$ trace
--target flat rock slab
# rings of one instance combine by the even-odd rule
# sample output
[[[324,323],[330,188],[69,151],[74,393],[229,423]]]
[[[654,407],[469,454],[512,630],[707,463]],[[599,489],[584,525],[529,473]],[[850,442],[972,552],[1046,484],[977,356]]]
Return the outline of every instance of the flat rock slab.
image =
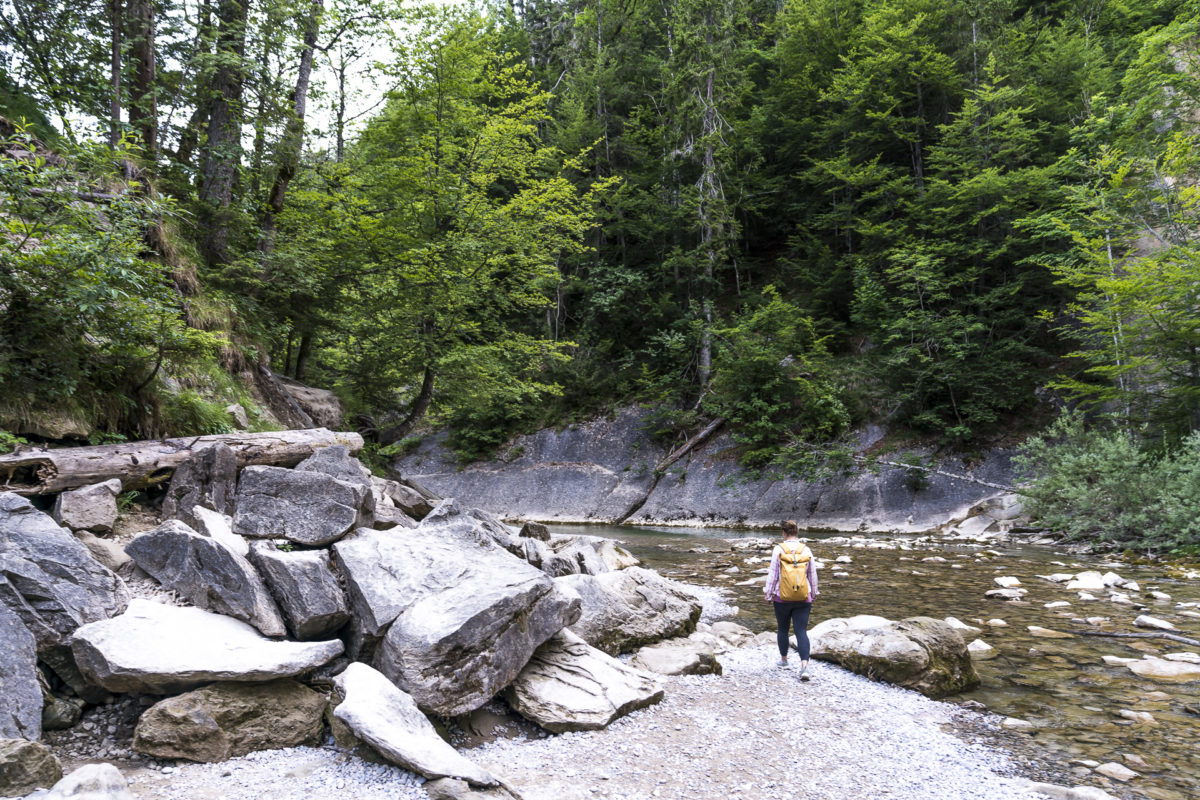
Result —
[[[242,471],[237,490],[237,510],[233,522],[233,532],[251,538],[282,538],[307,546],[324,546],[336,541],[352,530],[359,521],[359,508],[365,498],[362,486],[347,483],[320,472],[300,471],[268,466],[251,466]]]
[[[293,680],[284,679],[265,683],[217,683],[161,701],[145,711],[138,722],[132,745],[134,750],[159,758],[182,759],[199,762],[216,762],[258,751],[318,743],[321,737],[326,697]]]
[[[126,552],[139,567],[159,581],[163,586],[176,592],[199,608],[226,615],[251,624],[266,636],[281,637],[286,634],[285,625],[278,609],[261,578],[249,562],[216,539],[200,535],[179,520],[169,520],[156,528],[138,535],[126,547]]]
[[[43,697],[38,679],[36,641],[15,613],[5,605],[0,604],[0,739],[19,739],[36,740],[41,737]]]
[[[699,639],[688,638],[669,640],[641,648],[629,662],[635,668],[662,675],[685,675],[722,674],[722,668],[711,645]]]
[[[104,619],[122,612],[128,603],[128,593],[123,581],[93,558],[89,550],[71,532],[60,527],[47,515],[37,510],[26,498],[4,491],[0,496],[0,601],[13,610],[36,639],[40,656],[64,644],[68,636],[81,625]]]
[[[312,640],[329,636],[346,624],[350,619],[346,598],[332,570],[328,550],[283,552],[268,542],[256,542],[250,554],[250,561],[258,570],[282,612],[290,634],[298,640]]]
[[[195,608],[179,608],[136,598],[123,615],[81,627],[72,638],[72,651],[80,668],[88,680],[112,692],[167,694],[182,692],[213,681],[264,681],[298,675],[328,662],[344,651],[340,640],[305,643],[267,640],[247,623]]]
[[[505,691],[507,702],[521,715],[552,732],[592,730],[603,728],[621,716],[660,701],[663,696],[663,688],[652,675],[626,665],[591,646],[570,631],[562,631],[540,647],[528,664]]]
[[[38,742],[28,741],[22,738],[0,740],[0,797],[18,797],[29,793],[38,788],[47,788],[53,786],[62,776],[61,766],[49,748]]]
[[[1147,657],[1141,660],[1133,660],[1126,664],[1128,669],[1140,676],[1162,682],[1175,683],[1184,683],[1200,680],[1200,664],[1170,660],[1153,657]]]
[[[702,610],[700,601],[681,587],[646,569],[633,567],[594,576],[584,575],[567,575],[556,580],[580,595],[582,602],[580,619],[571,626],[573,631],[592,646],[613,655],[667,638],[686,635],[694,630]]]
[[[494,786],[500,783],[496,777],[460,754],[441,738],[412,698],[392,684],[384,675],[364,664],[355,662],[333,680],[338,694],[343,698],[334,709],[334,716],[346,724],[356,736],[367,743],[389,761],[431,779],[454,778],[479,786]]]

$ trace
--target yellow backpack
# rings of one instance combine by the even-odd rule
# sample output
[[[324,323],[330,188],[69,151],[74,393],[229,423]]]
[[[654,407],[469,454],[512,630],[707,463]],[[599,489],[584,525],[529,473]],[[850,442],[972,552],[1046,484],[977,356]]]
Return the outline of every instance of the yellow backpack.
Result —
[[[807,567],[813,556],[811,552],[805,544],[785,542],[781,543],[779,595],[784,602],[808,602],[809,586],[807,575]],[[789,543],[798,545],[798,549],[788,547]]]

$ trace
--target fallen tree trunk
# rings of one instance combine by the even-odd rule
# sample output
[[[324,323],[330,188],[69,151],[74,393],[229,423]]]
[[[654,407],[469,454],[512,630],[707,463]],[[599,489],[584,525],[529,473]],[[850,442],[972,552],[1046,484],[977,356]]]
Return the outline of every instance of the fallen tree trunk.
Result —
[[[50,449],[25,449],[19,452],[0,456],[0,491],[9,491],[24,495],[52,494],[117,478],[121,480],[124,490],[139,489],[160,484],[169,479],[178,465],[194,453],[218,442],[228,445],[237,455],[239,468],[249,465],[294,466],[317,449],[337,444],[347,445],[353,455],[363,448],[363,438],[355,432],[336,432],[323,428],[257,433],[240,433],[133,442],[89,447]]]

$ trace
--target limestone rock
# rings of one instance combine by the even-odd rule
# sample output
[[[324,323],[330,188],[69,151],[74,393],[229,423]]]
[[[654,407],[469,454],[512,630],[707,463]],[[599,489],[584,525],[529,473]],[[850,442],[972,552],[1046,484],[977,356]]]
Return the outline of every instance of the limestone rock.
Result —
[[[519,796],[503,786],[474,790],[467,782],[450,778],[442,778],[426,782],[422,787],[431,800],[520,800]]]
[[[690,637],[683,639],[671,639],[641,648],[630,661],[631,666],[649,672],[666,675],[707,674],[722,674],[722,667],[716,656],[712,644]]]
[[[1127,782],[1139,776],[1139,773],[1129,769],[1123,765],[1116,762],[1108,762],[1095,768],[1095,772],[1118,781]]]
[[[38,677],[36,640],[13,611],[0,603],[0,739],[20,739],[37,740],[41,735],[41,726],[43,699]]]
[[[1106,585],[1103,575],[1096,571],[1085,571],[1075,575],[1075,577],[1066,584],[1065,588],[1069,590],[1088,591],[1100,591],[1104,589]]]
[[[732,648],[742,647],[753,641],[755,634],[748,628],[728,620],[724,620],[712,624],[710,629],[712,634],[725,642]]]
[[[165,694],[181,692],[212,681],[262,681],[295,676],[324,664],[339,655],[343,649],[341,641],[302,643],[267,640],[246,623],[196,608],[179,608],[136,598],[123,615],[81,627],[72,638],[72,651],[84,675],[92,682],[114,692]]]
[[[351,456],[349,448],[344,445],[333,445],[315,450],[312,455],[301,462],[294,469],[298,471],[324,474],[350,484],[362,487],[369,491],[371,484],[370,472],[355,458]]]
[[[123,581],[93,558],[87,548],[71,533],[55,524],[49,516],[35,509],[28,500],[16,494],[0,492],[0,601],[13,610],[37,641],[39,657],[46,659],[51,651],[64,645],[68,636],[81,625],[107,618],[124,610],[128,602],[128,593]]]
[[[1026,626],[1031,636],[1042,638],[1063,639],[1074,638],[1073,634],[1046,628],[1039,626],[1032,626]]]
[[[638,566],[641,562],[627,550],[615,541],[608,539],[602,539],[594,547],[603,562],[608,566],[609,570],[619,570],[631,567]]]
[[[230,517],[202,506],[195,506],[192,510],[192,517],[195,521],[194,529],[197,534],[213,539],[241,557],[247,557],[249,553],[249,544],[244,538],[232,532]]]
[[[330,390],[309,386],[276,373],[275,378],[285,391],[310,418],[315,426],[326,427],[335,430],[339,429],[345,410],[340,398]]]
[[[996,584],[1002,588],[1015,588],[1021,586],[1021,582],[1018,578],[1009,576],[1010,577],[997,577],[993,579]]]
[[[433,510],[435,504],[423,493],[401,482],[388,480],[374,479],[383,483],[382,491],[392,502],[397,507],[414,520],[421,520]]]
[[[189,526],[196,527],[197,521],[191,510],[198,505],[225,515],[232,512],[237,476],[237,456],[229,446],[220,441],[197,452],[178,466],[175,470],[162,504],[163,519],[179,519]]]
[[[280,612],[262,580],[249,562],[216,540],[200,535],[179,520],[169,520],[156,528],[138,535],[125,548],[138,566],[165,586],[186,598],[199,608],[226,615],[249,623],[267,636],[282,637],[286,631]]]
[[[914,617],[882,626],[856,630],[843,629],[824,633],[813,645],[813,658],[831,661],[861,675],[916,690],[936,700],[977,686],[980,682],[961,634],[943,621],[926,617]]]
[[[815,648],[824,635],[839,631],[856,631],[890,625],[892,621],[884,617],[873,615],[857,615],[849,618],[831,618],[815,625],[808,631],[810,646]],[[957,628],[958,626],[950,625]]]
[[[663,639],[687,634],[694,630],[702,609],[700,601],[680,586],[663,578],[656,573],[638,566],[595,576],[569,575],[555,579],[580,595],[582,602],[582,612],[579,620],[571,626],[572,630],[589,644],[611,655],[631,650]]]
[[[658,702],[663,696],[662,686],[650,674],[634,669],[590,646],[574,633],[565,629],[540,647],[528,664],[505,691],[505,697],[514,710],[547,730],[554,732],[593,730],[605,727],[614,720],[632,711]]]
[[[985,597],[994,599],[1015,600],[1019,600],[1027,594],[1028,590],[1021,588],[999,588],[985,592]]]
[[[25,795],[40,787],[51,787],[63,776],[59,762],[48,747],[38,742],[28,741],[22,738],[10,739],[0,739],[0,797],[16,797]]]
[[[111,533],[118,515],[116,499],[121,490],[121,481],[117,478],[97,484],[65,491],[56,498],[52,513],[53,519],[64,527],[74,531],[88,531],[94,533]]]
[[[360,485],[347,483],[320,472],[292,470],[269,466],[249,466],[242,471],[237,490],[237,509],[232,527],[235,533],[252,538],[283,538],[307,546],[324,546],[340,539],[353,529],[360,519],[360,506],[370,494]]]
[[[348,726],[353,733],[390,761],[432,779],[448,777],[465,780],[474,785],[492,786],[500,783],[495,777],[460,754],[439,736],[433,726],[420,711],[413,699],[395,686],[384,676],[367,665],[355,662],[332,680],[341,699],[334,708],[334,716]]]
[[[1178,630],[1176,626],[1165,620],[1147,615],[1139,615],[1134,621],[1134,625],[1138,627],[1155,629],[1169,631],[1174,631]]]
[[[519,532],[519,536],[538,540],[546,542],[550,541],[551,536],[548,527],[542,523],[534,522],[525,522]]]
[[[218,683],[161,701],[145,711],[137,724],[132,745],[134,750],[159,758],[182,759],[199,762],[215,762],[257,751],[319,743],[326,698],[296,681],[284,679],[263,683]]]
[[[1200,665],[1186,662],[1173,661],[1154,657],[1147,657],[1141,660],[1136,660],[1126,664],[1131,671],[1140,676],[1163,682],[1180,683],[1200,680]]]
[[[412,528],[417,527],[417,522],[402,510],[394,506],[381,506],[377,505],[375,509],[373,527],[381,530],[385,530],[397,527]]]
[[[494,539],[485,522],[462,512],[448,510],[436,516],[432,513],[415,529],[394,533],[361,528],[333,546],[335,564],[344,580],[361,648],[379,670],[412,696],[423,709],[441,714],[460,714],[481,706],[513,678],[540,644],[579,616],[579,600],[558,590],[545,574],[504,550]],[[385,636],[380,647],[374,654],[369,640]]]
[[[999,655],[999,650],[980,639],[976,639],[968,644],[967,648],[971,658],[975,661],[989,660],[994,658]]]
[[[329,553],[324,550],[285,552],[279,550],[270,542],[256,542],[251,553],[250,560],[258,570],[283,614],[288,630],[295,639],[312,640],[331,635],[348,622],[350,618],[344,593],[331,569]]]
[[[76,531],[75,536],[86,547],[93,558],[103,566],[115,573],[119,571],[131,562],[123,547],[115,541],[99,537],[87,531]]]
[[[115,766],[107,763],[88,764],[75,770],[55,784],[50,791],[37,800],[136,800],[123,776]]]

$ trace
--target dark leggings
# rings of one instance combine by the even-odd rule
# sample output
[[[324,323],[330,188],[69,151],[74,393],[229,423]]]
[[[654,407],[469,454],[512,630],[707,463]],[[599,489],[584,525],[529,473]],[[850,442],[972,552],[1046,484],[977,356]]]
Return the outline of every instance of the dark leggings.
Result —
[[[777,643],[782,658],[786,658],[789,646],[789,624],[794,628],[796,635],[800,657],[803,662],[809,660],[810,652],[810,646],[807,631],[807,626],[812,604],[807,602],[773,602],[777,624]]]

